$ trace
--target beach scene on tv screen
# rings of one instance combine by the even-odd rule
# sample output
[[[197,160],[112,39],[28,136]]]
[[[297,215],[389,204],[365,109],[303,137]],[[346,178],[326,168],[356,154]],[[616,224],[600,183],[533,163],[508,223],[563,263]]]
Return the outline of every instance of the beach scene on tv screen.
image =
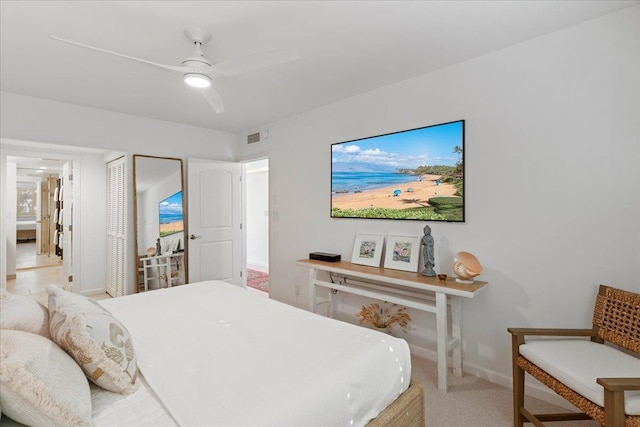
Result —
[[[350,218],[405,219],[443,221],[464,221],[464,178],[463,174],[464,120],[341,143],[332,144],[331,191],[331,217]]]
[[[164,200],[159,203],[159,235],[162,237],[183,231],[184,227],[183,220],[182,191],[175,194]]]

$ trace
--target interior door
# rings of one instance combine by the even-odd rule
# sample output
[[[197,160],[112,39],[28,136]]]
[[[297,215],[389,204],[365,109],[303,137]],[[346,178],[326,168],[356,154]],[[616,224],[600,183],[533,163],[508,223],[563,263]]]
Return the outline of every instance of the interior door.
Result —
[[[63,275],[70,283],[66,290],[74,290],[72,282],[73,278],[73,226],[72,222],[73,216],[73,166],[72,162],[67,162],[63,165],[62,182],[62,207],[60,213],[62,220],[63,230],[62,234],[63,260]]]
[[[37,182],[36,185],[35,216],[36,220],[36,255],[42,255],[41,247],[42,217],[42,182]]]
[[[196,282],[206,280],[220,280],[242,286],[241,241],[241,165],[237,163],[197,159],[187,159],[187,173],[188,239],[188,268],[189,282]]]

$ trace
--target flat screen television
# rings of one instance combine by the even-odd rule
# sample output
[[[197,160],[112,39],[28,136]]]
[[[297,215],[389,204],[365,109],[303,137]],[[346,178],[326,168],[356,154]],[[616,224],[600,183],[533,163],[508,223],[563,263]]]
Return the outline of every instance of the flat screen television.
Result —
[[[176,193],[159,202],[158,208],[159,214],[159,236],[162,237],[184,231],[183,216],[183,205],[182,190]]]
[[[465,222],[464,166],[465,120],[456,121],[332,144],[331,149],[331,218],[361,218],[461,222]]]

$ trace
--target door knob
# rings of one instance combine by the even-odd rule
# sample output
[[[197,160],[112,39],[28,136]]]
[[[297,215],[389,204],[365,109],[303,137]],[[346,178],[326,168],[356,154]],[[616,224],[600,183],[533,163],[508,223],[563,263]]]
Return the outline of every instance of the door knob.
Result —
[[[192,240],[198,239],[202,237],[200,236],[196,236],[193,234],[191,234],[189,238]]]

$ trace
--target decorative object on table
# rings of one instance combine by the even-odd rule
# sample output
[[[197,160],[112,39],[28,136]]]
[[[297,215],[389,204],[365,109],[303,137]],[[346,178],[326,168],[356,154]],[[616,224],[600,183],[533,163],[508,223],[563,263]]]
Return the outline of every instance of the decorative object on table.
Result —
[[[356,233],[354,246],[351,263],[370,266],[379,267],[384,244],[384,235],[380,234],[374,234]]]
[[[437,276],[439,280],[444,281],[446,281],[447,277],[447,275],[445,274],[438,274]]]
[[[418,268],[418,263],[420,255],[420,236],[411,236],[393,235],[389,234],[387,241],[387,251],[385,257],[384,267],[394,269],[416,272]]]
[[[421,245],[423,246],[423,256],[424,268],[422,271],[422,275],[432,277],[436,276],[436,273],[434,269],[435,262],[434,251],[434,240],[431,234],[431,229],[429,225],[426,225],[423,230],[424,234],[421,241]]]
[[[313,252],[309,254],[309,259],[316,260],[317,260],[328,262],[338,262],[342,259],[340,254],[336,254],[323,252]]]
[[[148,257],[152,257],[156,255],[157,252],[156,247],[149,247],[146,252]]]
[[[179,243],[179,239],[171,239],[173,240],[169,241],[168,248],[169,253],[175,253],[178,251]]]
[[[360,312],[356,315],[361,325],[367,325],[377,330],[389,330],[396,326],[406,333],[407,331],[408,324],[411,320],[406,308],[393,303],[390,307],[388,306],[380,307],[377,303],[373,303],[368,306],[362,306]]]
[[[483,270],[482,266],[474,255],[468,252],[457,252],[453,265],[453,273],[457,276],[456,280],[458,283],[469,284],[473,283],[474,277],[478,276]]]
[[[162,250],[160,240],[160,238],[157,238],[156,245],[156,255],[160,255],[162,254]]]

